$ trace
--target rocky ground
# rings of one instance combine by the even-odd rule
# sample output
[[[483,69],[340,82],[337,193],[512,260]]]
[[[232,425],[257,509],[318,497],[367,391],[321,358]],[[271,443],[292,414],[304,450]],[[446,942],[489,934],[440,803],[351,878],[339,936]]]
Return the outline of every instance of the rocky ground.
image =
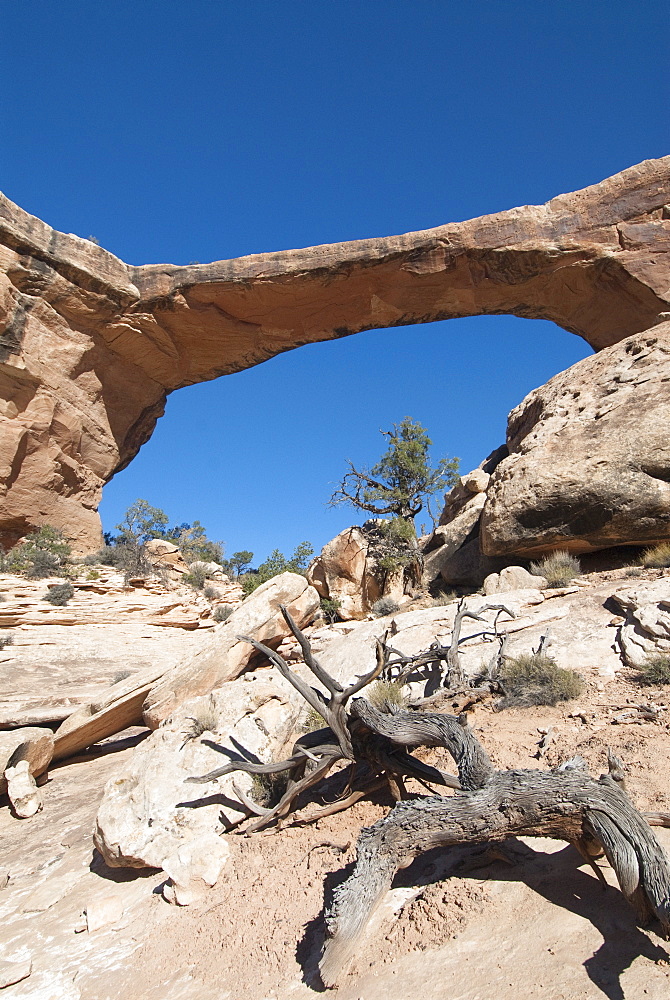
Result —
[[[148,730],[136,726],[52,767],[42,787],[43,811],[20,821],[0,798],[0,900],[1,984],[30,971],[30,975],[4,989],[3,996],[36,1000],[201,1000],[276,1000],[308,998],[322,992],[315,969],[323,936],[321,913],[335,886],[350,874],[358,832],[392,807],[389,799],[361,803],[312,825],[249,837],[227,834],[230,856],[216,885],[187,907],[171,906],[164,898],[165,871],[107,867],[93,846],[92,833],[106,782],[129,770],[135,749],[147,742]],[[360,947],[356,965],[336,994],[344,1000],[397,997],[449,1000],[533,998],[663,1000],[670,994],[670,953],[653,928],[639,929],[605,862],[599,862],[609,885],[603,886],[570,845],[546,840],[512,840],[499,852],[480,847],[426,854],[400,874]],[[591,575],[566,592],[519,591],[495,597],[517,613],[509,623],[511,651],[529,651],[549,629],[552,651],[560,665],[578,669],[587,683],[581,698],[558,706],[494,710],[492,698],[473,705],[469,719],[497,768],[546,768],[579,752],[596,775],[607,768],[608,747],[627,765],[629,792],[642,811],[670,811],[667,760],[670,734],[670,687],[640,687],[636,670],[621,663],[621,629],[630,629],[629,641],[650,642],[670,595],[670,573],[648,570],[638,577],[619,570]],[[176,592],[99,593],[86,621],[59,622],[55,616],[77,611],[77,604],[47,612],[30,597],[30,584],[3,576],[0,586],[8,598],[0,607],[6,616],[22,602],[21,618],[11,627],[15,642],[0,652],[3,696],[43,704],[52,694],[84,700],[131,663],[144,667],[160,658],[177,661],[213,634],[202,600],[179,591],[180,606],[159,614]],[[395,621],[394,643],[407,652],[424,647],[437,634],[449,634],[455,605],[421,607],[421,601],[393,617],[311,629],[313,644],[331,673],[362,673],[378,633]],[[475,666],[491,654],[474,626],[465,645],[465,661]],[[201,624],[194,626],[155,624],[165,615]],[[451,771],[453,766],[439,750],[425,757]],[[670,830],[654,828],[658,838],[670,851]],[[626,610],[612,595],[633,594]],[[269,677],[270,669],[260,665],[252,673]],[[494,598],[472,597],[473,606]]]

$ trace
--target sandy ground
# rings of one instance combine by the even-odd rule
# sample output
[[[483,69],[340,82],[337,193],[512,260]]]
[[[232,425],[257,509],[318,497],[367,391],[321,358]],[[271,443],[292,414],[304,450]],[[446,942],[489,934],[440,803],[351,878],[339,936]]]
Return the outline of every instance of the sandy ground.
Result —
[[[0,808],[0,866],[9,872],[9,883],[0,890],[0,948],[3,960],[33,959],[32,975],[1,992],[9,1000],[300,1000],[324,993],[315,971],[323,938],[322,912],[335,886],[350,874],[358,832],[390,809],[390,799],[362,803],[310,826],[248,837],[229,835],[232,856],[219,883],[199,902],[183,909],[167,904],[161,894],[163,873],[108,869],[92,849],[91,832],[104,785],[146,732],[135,728],[51,770],[44,788],[44,811],[24,822]],[[510,840],[501,854],[483,847],[430,852],[400,874],[361,944],[355,966],[334,995],[339,1000],[529,1000],[538,996],[552,1000],[666,1000],[670,995],[670,953],[654,927],[641,929],[617,888],[610,868],[601,862],[609,886],[602,886],[570,845],[546,840]],[[547,768],[579,752],[595,774],[605,771],[608,746],[625,761],[629,774],[629,792],[641,810],[670,810],[670,782],[666,773],[670,738],[667,722],[612,725],[613,708],[645,700],[668,705],[670,688],[638,688],[632,671],[623,670],[605,685],[594,674],[579,705],[588,721],[572,717],[574,702],[555,708],[514,709],[495,713],[488,704],[478,705],[469,718],[497,767]],[[124,912],[113,923],[91,932],[83,928],[82,911],[110,899]],[[553,727],[554,738],[542,760],[538,757],[539,730]],[[670,830],[655,829],[658,838],[670,851]]]

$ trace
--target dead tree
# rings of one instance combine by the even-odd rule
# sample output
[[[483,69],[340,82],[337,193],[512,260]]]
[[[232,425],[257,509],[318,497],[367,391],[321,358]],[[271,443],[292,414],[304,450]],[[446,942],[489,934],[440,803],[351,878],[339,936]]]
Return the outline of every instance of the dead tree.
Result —
[[[283,658],[275,651],[254,639],[239,636],[266,655],[286,679],[323,719],[327,727],[301,736],[296,742],[290,757],[280,762],[265,764],[234,761],[203,776],[187,778],[188,782],[205,783],[236,771],[259,775],[267,775],[288,772],[286,789],[279,802],[270,809],[260,805],[239,790],[235,790],[245,809],[256,817],[245,829],[245,833],[252,833],[284,818],[297,807],[299,797],[317,784],[339,763],[349,764],[349,773],[345,792],[338,801],[313,812],[307,819],[312,820],[342,809],[386,784],[396,799],[404,798],[403,778],[414,777],[432,794],[434,785],[457,789],[470,787],[473,772],[481,777],[493,771],[487,755],[471,734],[464,720],[452,715],[406,712],[390,706],[388,714],[377,710],[363,698],[351,699],[382,674],[387,662],[382,644],[377,642],[377,662],[373,669],[345,688],[329,675],[314,656],[309,643],[283,606],[283,616],[300,645],[305,663],[328,694],[309,685],[291,670]],[[417,759],[410,751],[421,746],[445,747],[457,762],[459,778]]]
[[[399,869],[407,867],[417,855],[429,849],[467,843],[498,842],[515,835],[548,837],[570,841],[595,868],[594,857],[605,854],[617,877],[622,892],[643,925],[656,916],[666,937],[670,929],[670,865],[647,822],[631,803],[622,786],[620,761],[610,759],[610,774],[594,779],[579,759],[550,771],[513,770],[499,773],[481,766],[476,750],[461,759],[461,784],[470,790],[446,799],[438,796],[397,804],[390,814],[360,834],[354,872],[337,890],[326,919],[327,939],[319,966],[324,986],[334,987],[347,972],[363,931]],[[470,733],[468,745],[478,742]]]

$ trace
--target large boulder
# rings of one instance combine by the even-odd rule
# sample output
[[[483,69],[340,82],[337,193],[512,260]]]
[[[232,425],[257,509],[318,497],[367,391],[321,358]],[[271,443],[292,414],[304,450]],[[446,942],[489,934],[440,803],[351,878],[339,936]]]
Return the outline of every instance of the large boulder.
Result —
[[[627,666],[639,668],[643,666],[649,656],[660,653],[670,654],[670,578],[665,577],[658,580],[619,590],[612,595],[612,599],[620,606],[626,618],[619,631],[618,641],[623,661]]]
[[[164,674],[150,690],[144,703],[144,718],[147,725],[154,730],[187,699],[206,694],[222,684],[239,676],[247,667],[256,651],[250,644],[237,638],[241,635],[247,635],[270,646],[276,646],[290,633],[280,610],[280,605],[285,605],[300,628],[314,619],[319,607],[319,595],[303,576],[295,573],[283,573],[269,580],[250,595],[221,626],[215,628],[200,647]]]
[[[248,794],[253,786],[251,777],[239,771],[203,785],[185,783],[187,778],[203,775],[240,756],[240,750],[269,761],[284,743],[298,714],[297,698],[275,670],[267,671],[268,680],[244,678],[225,684],[210,695],[186,701],[165,724],[139,745],[127,765],[107,783],[96,821],[95,844],[109,866],[166,868],[176,882],[187,883],[186,860],[182,847],[194,841],[212,841],[247,812],[241,804],[238,808],[233,782]],[[200,737],[185,742],[185,736],[196,719],[202,730]],[[225,753],[217,752],[212,743],[225,747]],[[198,866],[198,857],[191,856],[189,863]]]
[[[670,322],[666,321],[581,361],[534,391],[510,414],[508,428],[509,456],[495,469],[481,521],[481,544],[485,555],[533,557],[558,548],[580,553],[612,546],[652,544],[670,538],[670,336]]]
[[[319,556],[312,561],[307,572],[307,578],[322,598],[339,602],[339,615],[343,620],[362,619],[369,609],[366,592],[366,560],[369,547],[368,539],[359,527],[348,527],[324,546]]]
[[[363,619],[369,614],[374,604],[383,597],[400,604],[412,590],[417,581],[417,570],[420,564],[419,550],[414,547],[400,550],[397,542],[386,534],[385,527],[389,522],[384,519],[369,519],[360,527],[347,528],[329,542],[308,569],[307,577],[321,597],[338,602],[338,616],[345,621]],[[394,556],[402,556],[393,567]],[[389,555],[393,564],[388,566]]]
[[[163,413],[168,392],[257,364],[276,353],[368,329],[473,315],[510,313],[553,320],[599,349],[654,324],[669,309],[668,223],[661,215],[670,198],[670,157],[646,161],[585,190],[555,197],[545,205],[524,207],[414,233],[186,266],[159,265],[130,266],[89,240],[57,232],[0,195],[0,377],[0,544],[13,544],[33,526],[51,522],[82,548],[98,548],[102,540],[97,508],[104,483],[133,459]]]

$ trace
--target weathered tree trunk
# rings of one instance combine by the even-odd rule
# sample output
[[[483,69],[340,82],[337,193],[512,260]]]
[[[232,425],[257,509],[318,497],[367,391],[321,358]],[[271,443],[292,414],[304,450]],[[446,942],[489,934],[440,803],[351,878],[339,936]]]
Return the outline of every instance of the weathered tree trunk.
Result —
[[[666,936],[670,928],[670,864],[646,821],[630,802],[620,785],[608,775],[596,780],[580,768],[566,767],[547,772],[520,770],[494,773],[480,788],[448,798],[436,796],[419,801],[398,803],[388,816],[360,833],[355,871],[336,891],[334,901],[326,917],[327,939],[320,965],[321,978],[327,987],[335,986],[345,973],[354,956],[360,936],[399,869],[407,867],[418,854],[438,846],[501,841],[513,835],[552,837],[574,843],[584,855],[593,857],[600,844],[617,876],[621,890],[643,924],[656,915]]]

